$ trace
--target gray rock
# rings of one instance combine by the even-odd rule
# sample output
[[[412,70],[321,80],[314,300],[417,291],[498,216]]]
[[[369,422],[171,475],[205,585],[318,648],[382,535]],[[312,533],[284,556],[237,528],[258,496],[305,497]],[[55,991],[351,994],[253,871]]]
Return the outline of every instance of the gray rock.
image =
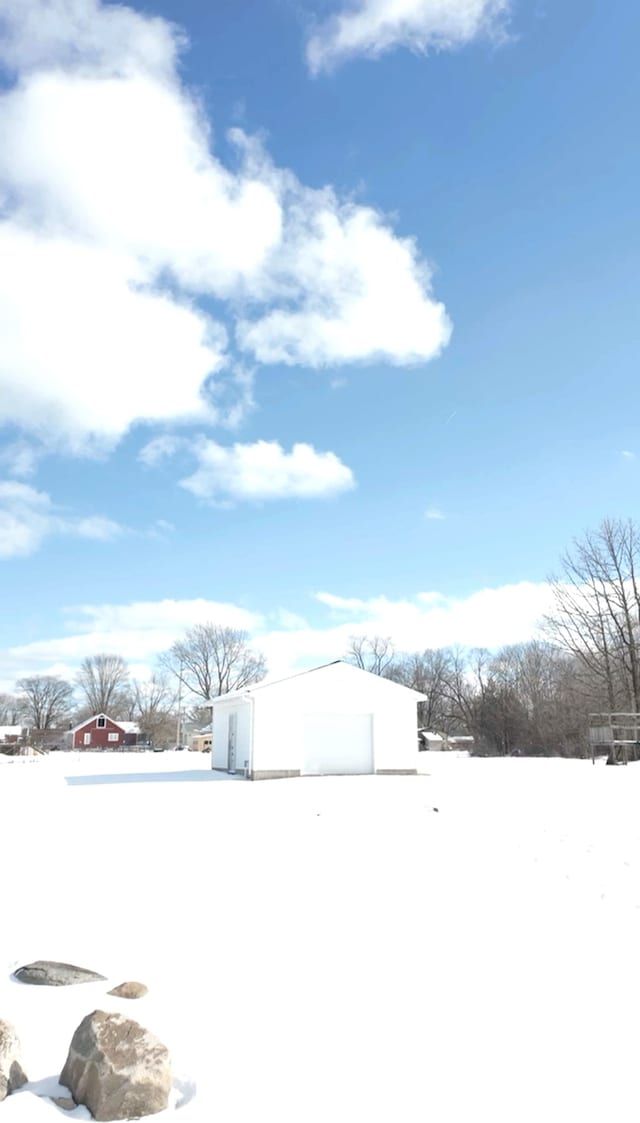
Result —
[[[23,1085],[27,1081],[27,1077],[22,1068],[21,1061],[21,1047],[16,1031],[10,1023],[0,1019],[0,1101],[5,1099],[7,1095]]]
[[[51,1101],[57,1106],[66,1111],[74,1111],[77,1106],[72,1097],[68,1096],[56,1096],[50,1097]]]
[[[152,1034],[136,1022],[122,1015],[98,1010],[85,1017],[74,1033],[66,1062],[59,1081],[69,1089],[76,1103],[85,1105],[97,1121],[123,1120],[152,1115],[167,1108],[172,1084],[170,1060],[167,1048]]]
[[[108,991],[108,994],[118,997],[128,999],[138,999],[144,996],[148,993],[148,987],[142,983],[134,981],[126,981]]]
[[[57,1107],[62,1107],[63,1112],[74,1112],[77,1105],[72,1096],[52,1096],[52,1100]]]
[[[75,1111],[78,1105],[75,1102],[71,1096],[64,1096],[60,1095],[56,1096],[50,1096],[43,1093],[36,1093],[40,1099],[47,1101],[66,1111]]]
[[[100,981],[104,981],[105,977],[87,969],[70,964],[44,960],[40,960],[18,968],[14,973],[14,977],[21,982],[33,985],[54,986],[65,986]]]

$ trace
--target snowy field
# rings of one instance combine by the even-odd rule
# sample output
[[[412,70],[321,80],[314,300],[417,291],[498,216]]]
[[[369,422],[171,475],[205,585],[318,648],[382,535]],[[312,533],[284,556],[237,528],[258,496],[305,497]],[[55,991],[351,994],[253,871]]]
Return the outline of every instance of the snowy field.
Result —
[[[60,1092],[57,1082],[73,1029],[94,1008],[121,1010],[155,1031],[171,1049],[175,1073],[174,1104],[157,1119],[207,1123],[476,1123],[625,1123],[640,1118],[637,1057],[640,1046],[640,765],[617,769],[565,760],[474,760],[442,754],[424,755],[424,776],[306,779],[249,784],[211,774],[206,757],[184,754],[54,755],[34,763],[0,763],[0,830],[4,875],[0,936],[0,1015],[14,1022],[21,1036],[30,1083],[0,1106],[0,1123],[54,1121],[61,1112],[39,1094]],[[109,982],[61,989],[27,987],[9,979],[12,968],[39,957],[71,961],[107,975]],[[106,990],[125,979],[140,979],[151,989],[138,1003],[107,997]],[[89,1118],[82,1107],[67,1118]]]

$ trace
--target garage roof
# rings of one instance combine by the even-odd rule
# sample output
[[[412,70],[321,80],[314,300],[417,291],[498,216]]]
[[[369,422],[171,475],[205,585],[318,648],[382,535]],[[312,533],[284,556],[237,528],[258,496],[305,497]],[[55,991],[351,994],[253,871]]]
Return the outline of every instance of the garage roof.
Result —
[[[407,691],[415,696],[416,700],[423,700],[427,697],[418,691],[355,666],[344,660],[334,660],[334,661],[278,678],[272,679],[265,679],[260,682],[235,691],[224,694],[210,700],[204,704],[208,706],[245,699],[257,692],[304,676],[325,670],[331,667],[338,666],[348,669],[348,673],[367,675],[380,681],[388,686]]]

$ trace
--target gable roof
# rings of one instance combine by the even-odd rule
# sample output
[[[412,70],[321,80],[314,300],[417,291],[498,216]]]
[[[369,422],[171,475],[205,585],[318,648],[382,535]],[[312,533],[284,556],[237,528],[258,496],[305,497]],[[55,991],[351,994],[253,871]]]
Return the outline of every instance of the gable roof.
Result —
[[[338,659],[331,662],[297,672],[287,676],[273,679],[265,679],[260,682],[235,691],[220,695],[214,699],[210,699],[205,705],[212,706],[224,702],[246,699],[258,692],[305,676],[326,670],[331,667],[340,666],[347,668],[350,673],[369,676],[390,687],[404,690],[414,695],[417,701],[425,699],[426,696],[419,692],[394,681],[357,667],[345,660]]]
[[[112,720],[106,713],[98,713],[84,720],[69,731],[70,734],[74,734],[101,717],[115,726],[125,733],[138,732],[138,727],[136,723]]]

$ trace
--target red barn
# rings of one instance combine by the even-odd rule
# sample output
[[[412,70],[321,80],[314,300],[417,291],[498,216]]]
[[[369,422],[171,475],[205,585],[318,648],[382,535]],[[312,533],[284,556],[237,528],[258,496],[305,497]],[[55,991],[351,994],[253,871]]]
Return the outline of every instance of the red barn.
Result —
[[[117,722],[102,713],[87,719],[68,732],[67,736],[70,743],[70,747],[74,749],[115,749],[137,745],[138,726],[131,722]]]

